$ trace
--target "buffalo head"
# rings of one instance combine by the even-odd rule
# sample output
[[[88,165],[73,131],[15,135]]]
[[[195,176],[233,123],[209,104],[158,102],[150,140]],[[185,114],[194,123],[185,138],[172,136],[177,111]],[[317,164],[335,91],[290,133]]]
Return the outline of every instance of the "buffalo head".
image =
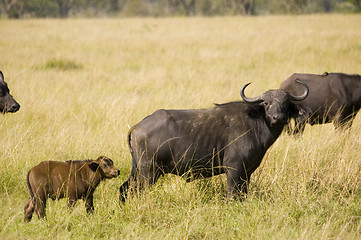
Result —
[[[6,82],[4,80],[4,76],[2,72],[0,70],[0,112],[3,113],[11,112],[15,112],[19,110],[20,106],[12,96],[10,95],[9,90],[9,89]]]
[[[260,96],[253,98],[249,98],[245,96],[244,91],[245,89],[250,83],[244,85],[241,90],[241,96],[245,102],[252,103],[257,103],[264,109],[265,117],[268,123],[272,125],[284,125],[288,123],[289,118],[296,114],[299,110],[300,112],[299,106],[295,105],[292,101],[301,101],[305,99],[309,93],[309,89],[307,85],[301,81],[297,80],[298,83],[302,85],[305,89],[303,94],[299,96],[293,96],[287,92],[283,90],[277,89],[279,90],[270,90],[266,92]]]

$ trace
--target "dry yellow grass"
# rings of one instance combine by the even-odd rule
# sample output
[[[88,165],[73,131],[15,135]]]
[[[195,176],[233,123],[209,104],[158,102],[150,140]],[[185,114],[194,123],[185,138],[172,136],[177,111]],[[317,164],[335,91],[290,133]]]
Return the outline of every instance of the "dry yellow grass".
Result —
[[[361,121],[359,115],[348,133],[336,132],[331,125],[307,127],[304,136],[297,140],[283,134],[266,155],[261,166],[252,177],[249,197],[242,203],[225,201],[225,177],[186,183],[177,177],[166,176],[142,197],[131,199],[123,206],[118,206],[118,187],[128,176],[132,162],[125,142],[128,128],[158,108],[207,108],[216,103],[238,100],[240,87],[247,82],[252,82],[247,91],[247,95],[258,95],[271,88],[277,88],[282,81],[295,72],[322,73],[326,71],[333,72],[361,73],[361,15],[312,15],[308,16],[293,16],[139,19],[0,20],[0,68],[4,73],[11,92],[22,106],[18,113],[0,116],[0,196],[1,202],[0,239],[31,239],[52,238],[179,239],[209,238],[220,239],[358,239],[361,234],[361,181],[360,177]],[[87,216],[81,201],[73,212],[68,211],[64,202],[49,202],[47,222],[40,222],[35,216],[30,224],[23,223],[23,205],[29,196],[25,180],[28,169],[43,160],[57,160],[95,158],[101,154],[110,157],[121,170],[121,176],[100,186],[95,195],[95,215]]]

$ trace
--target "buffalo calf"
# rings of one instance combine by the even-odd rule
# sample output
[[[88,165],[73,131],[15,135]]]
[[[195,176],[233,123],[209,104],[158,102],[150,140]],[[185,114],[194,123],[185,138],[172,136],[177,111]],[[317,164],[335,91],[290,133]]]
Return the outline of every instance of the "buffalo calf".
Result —
[[[4,80],[4,76],[2,72],[0,70],[0,112],[2,113],[13,112],[17,112],[20,108],[20,106],[10,94],[10,92],[6,82]]]
[[[69,207],[73,207],[78,199],[84,199],[87,212],[91,212],[94,210],[93,201],[93,194],[96,188],[101,181],[108,178],[114,178],[119,175],[119,171],[113,164],[112,160],[101,155],[97,160],[80,160],[74,161],[70,160],[65,162],[49,161],[42,162],[30,169],[27,175],[27,182],[31,198],[24,207],[24,218],[25,222],[29,222],[31,220],[34,210],[40,219],[44,218],[46,215],[45,211],[47,198],[54,200],[66,197],[67,195]]]

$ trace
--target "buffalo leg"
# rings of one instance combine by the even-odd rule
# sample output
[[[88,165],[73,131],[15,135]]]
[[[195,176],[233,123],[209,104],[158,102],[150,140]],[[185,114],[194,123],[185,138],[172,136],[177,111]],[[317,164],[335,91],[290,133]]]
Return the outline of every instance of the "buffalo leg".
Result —
[[[132,187],[132,191],[135,192],[138,190],[139,192],[143,190],[145,186],[145,185],[150,186],[156,183],[156,182],[162,174],[162,172],[159,168],[152,166],[147,165],[143,165],[139,171],[132,171],[133,174],[121,185],[120,190],[120,196],[119,198],[120,202],[125,202],[126,199],[128,195],[128,193],[130,186]]]
[[[45,195],[46,194],[41,194],[43,195],[39,195],[34,198],[35,206],[35,211],[40,220],[46,217],[46,203],[47,199]]]
[[[135,155],[135,154],[131,148],[132,160],[132,166],[131,173],[129,177],[120,187],[120,192],[119,201],[124,203],[128,195],[128,191],[130,187],[131,183],[136,183],[136,179],[135,179],[138,171],[137,170],[138,166],[137,162],[137,158]],[[132,188],[135,188],[136,184],[131,184],[135,187]]]
[[[129,186],[130,184],[131,179],[130,177],[121,185],[120,189],[120,193],[119,200],[121,202],[125,202],[126,198],[127,198]]]
[[[247,190],[251,173],[246,171],[247,167],[243,161],[243,157],[238,154],[239,149],[234,149],[230,148],[224,154],[224,168],[226,173],[227,179],[227,198],[237,198],[241,200],[244,199],[247,194]]]
[[[248,179],[246,178],[245,174],[241,174],[236,170],[228,170],[226,174],[227,176],[227,198],[236,198],[243,199],[247,194],[247,190],[249,183]]]
[[[162,174],[162,172],[160,168],[154,165],[156,164],[152,163],[150,164],[143,164],[139,172],[139,175],[138,186],[141,189],[143,189],[147,183],[148,186],[154,185],[159,178]],[[152,161],[146,161],[149,162],[153,162],[153,158]]]
[[[75,194],[70,194],[68,198],[68,207],[71,209],[74,207],[77,201],[77,198]]]
[[[225,154],[225,162],[224,160],[226,174],[227,178],[227,197],[230,198],[236,198],[243,199],[247,193],[247,186],[248,188],[250,173],[248,176],[246,172],[246,167],[241,159],[240,161],[239,158],[238,154],[234,153],[234,151],[229,151],[229,152]]]
[[[85,200],[85,205],[87,213],[92,213],[94,212],[93,197],[91,194],[90,196],[88,196]]]
[[[27,203],[24,208],[24,221],[29,223],[32,218],[33,213],[35,209],[34,200],[32,197]]]

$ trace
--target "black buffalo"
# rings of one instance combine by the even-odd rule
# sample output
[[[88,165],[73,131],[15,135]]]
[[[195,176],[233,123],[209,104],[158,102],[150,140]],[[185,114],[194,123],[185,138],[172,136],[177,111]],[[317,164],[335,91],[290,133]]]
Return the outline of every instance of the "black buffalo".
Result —
[[[20,106],[9,93],[9,89],[6,82],[4,80],[4,76],[2,72],[0,70],[0,112],[3,113],[12,112],[16,112],[19,110]]]
[[[312,125],[333,122],[336,128],[342,127],[347,128],[351,127],[353,120],[355,117],[361,106],[361,75],[351,75],[340,73],[324,73],[323,75],[309,74],[303,74],[295,73],[281,84],[280,89],[284,90],[292,94],[296,94],[304,91],[296,83],[297,79],[307,84],[309,88],[309,94],[307,98],[299,102],[302,107],[300,112],[295,118],[295,128],[288,126],[288,131],[297,134],[303,132],[307,122]]]
[[[132,168],[130,176],[120,188],[120,201],[125,201],[130,186],[135,189],[154,184],[160,176],[170,173],[185,177],[189,181],[202,177],[209,177],[224,173],[227,175],[227,197],[234,197],[241,196],[247,193],[247,188],[251,175],[260,164],[263,157],[267,150],[275,141],[281,133],[288,120],[294,113],[298,112],[297,107],[292,101],[299,101],[305,99],[308,94],[308,87],[304,83],[298,82],[304,87],[304,92],[297,96],[293,96],[282,90],[270,90],[255,98],[246,98],[243,91],[249,84],[244,85],[241,91],[241,95],[245,102],[238,101],[222,104],[217,104],[213,109],[191,110],[158,110],[131,128],[128,135],[128,142],[132,158]]]

